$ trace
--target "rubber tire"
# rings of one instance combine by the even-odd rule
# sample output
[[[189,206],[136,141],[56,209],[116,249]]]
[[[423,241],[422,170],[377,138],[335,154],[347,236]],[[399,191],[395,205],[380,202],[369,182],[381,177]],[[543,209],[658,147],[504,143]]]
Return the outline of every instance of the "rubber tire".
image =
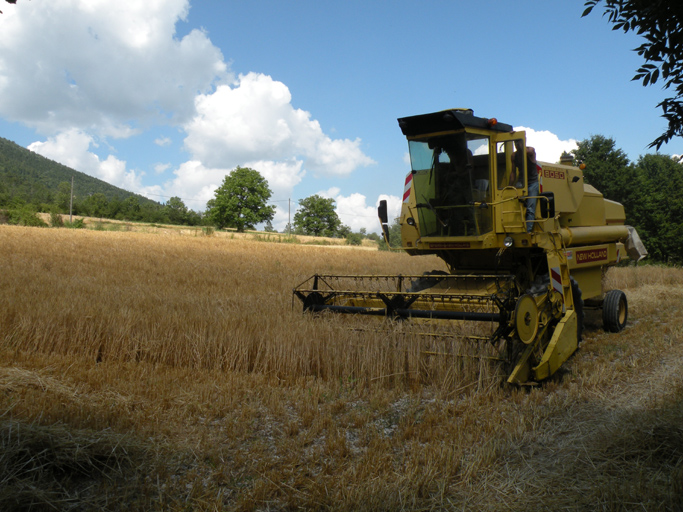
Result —
[[[572,276],[570,279],[575,312],[577,316],[577,344],[582,341],[582,334],[584,326],[584,320],[585,316],[584,309],[584,302],[582,298],[582,293],[580,288],[578,284]]]
[[[617,289],[608,291],[604,298],[602,313],[604,330],[608,332],[619,332],[623,330],[626,325],[628,317],[628,305],[626,296],[623,291]]]

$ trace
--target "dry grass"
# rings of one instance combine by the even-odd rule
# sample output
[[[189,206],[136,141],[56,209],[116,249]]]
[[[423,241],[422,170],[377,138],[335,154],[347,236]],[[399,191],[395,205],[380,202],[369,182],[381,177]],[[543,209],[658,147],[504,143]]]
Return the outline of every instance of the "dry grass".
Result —
[[[359,325],[355,319],[305,317],[291,298],[291,288],[315,272],[418,274],[441,266],[437,259],[386,253],[286,245],[213,237],[162,236],[153,234],[36,229],[0,226],[0,443],[0,509],[156,510],[481,510],[669,510],[681,508],[683,476],[683,377],[682,270],[652,267],[618,268],[608,273],[608,285],[626,290],[631,318],[629,329],[618,335],[604,334],[597,319],[589,317],[584,342],[561,376],[534,390],[511,390],[501,386],[496,367],[472,359],[425,356],[423,340],[401,334],[401,326],[381,325],[383,332],[348,330]]]
[[[337,248],[374,250],[378,250],[378,243],[367,238],[362,240],[361,246],[348,246],[345,238],[318,237],[303,235],[288,235],[284,233],[253,231],[248,231],[241,233],[236,232],[233,228],[226,228],[222,230],[216,230],[212,227],[200,226],[187,226],[128,221],[82,216],[72,216],[72,221],[83,221],[84,228],[101,231],[130,232],[152,234],[167,236],[189,236],[193,237],[210,236],[223,239],[238,240],[265,241],[275,243],[290,243],[328,246]],[[47,224],[51,224],[51,213],[37,213],[38,217]],[[62,215],[63,220],[68,221],[69,215]]]

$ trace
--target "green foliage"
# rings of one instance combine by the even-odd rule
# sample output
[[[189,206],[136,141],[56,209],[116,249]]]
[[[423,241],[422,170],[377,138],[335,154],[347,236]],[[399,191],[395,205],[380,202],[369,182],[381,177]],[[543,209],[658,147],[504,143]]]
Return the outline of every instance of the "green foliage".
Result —
[[[141,196],[131,193],[47,159],[8,140],[0,138],[0,207],[15,209],[20,204],[32,204],[36,211],[52,212],[64,214],[72,214],[123,220],[198,225],[202,223],[202,218],[198,213],[187,209],[180,198],[172,198],[165,206]],[[71,183],[74,177],[73,198],[71,192]]]
[[[350,227],[343,224],[341,224],[337,231],[337,235],[343,238],[347,238],[351,233],[352,235],[352,231]]]
[[[184,203],[181,198],[174,196],[169,199],[164,207],[164,212],[171,224],[184,225],[188,224],[190,219],[190,213],[187,207]]]
[[[346,243],[349,245],[353,245],[358,246],[362,245],[363,236],[359,233],[351,233],[353,232],[346,234]]]
[[[52,211],[50,214],[50,226],[53,227],[63,227],[64,223],[62,215],[56,212],[57,211]]]
[[[30,204],[22,204],[24,205],[19,205],[15,208],[9,209],[6,213],[8,223],[15,225],[39,227],[47,227],[48,225],[38,217],[37,212],[34,206]]]
[[[637,198],[633,206],[633,221],[652,259],[666,263],[679,264],[683,263],[683,166],[667,156],[650,154],[640,158],[634,167],[637,174],[637,181],[632,185],[635,189],[634,194]]]
[[[585,182],[593,186],[607,198],[622,203],[629,214],[633,207],[633,200],[635,172],[623,150],[616,148],[615,140],[599,135],[595,135],[578,143],[578,149],[572,151],[575,160],[585,164],[584,176]]]
[[[342,225],[340,220],[335,210],[335,200],[331,198],[324,198],[316,194],[307,198],[299,200],[300,207],[295,214],[293,223],[297,234],[332,237],[337,236]]]
[[[83,218],[77,218],[72,221],[65,221],[64,224],[65,227],[73,229],[83,229],[85,228],[85,224]]]
[[[662,108],[664,118],[668,121],[668,129],[649,145],[658,149],[674,137],[683,135],[683,46],[682,42],[683,16],[679,1],[605,0],[587,0],[584,4],[586,8],[581,16],[587,16],[599,3],[604,3],[604,13],[613,25],[614,30],[632,31],[643,36],[644,41],[635,51],[646,61],[637,71],[632,80],[642,80],[643,87],[656,83],[660,77],[664,80],[663,88],[673,90],[673,96],[662,101],[657,106]]]
[[[55,197],[54,203],[56,208],[62,213],[67,213],[69,212],[71,196],[71,187],[69,182],[65,181],[59,183]]]
[[[104,217],[107,211],[108,202],[106,196],[102,193],[96,193],[88,195],[82,202],[80,206],[81,214],[93,217]]]
[[[274,217],[275,207],[266,204],[272,194],[267,181],[254,169],[238,167],[227,175],[222,184],[215,192],[215,197],[207,203],[207,214],[214,224],[220,229],[227,227],[233,227],[239,232],[243,232],[247,229],[254,229],[255,224],[270,220]]]
[[[0,138],[0,183],[4,184],[0,192],[0,201],[3,201],[2,190],[11,198],[18,198],[32,204],[55,204],[61,209],[60,213],[69,213],[69,201],[71,193],[71,181],[74,177],[74,200],[76,204],[94,194],[101,193],[110,201],[115,198],[122,200],[134,194],[43,157],[4,138]],[[159,204],[141,196],[137,196],[142,203]],[[0,203],[1,207],[7,203]]]

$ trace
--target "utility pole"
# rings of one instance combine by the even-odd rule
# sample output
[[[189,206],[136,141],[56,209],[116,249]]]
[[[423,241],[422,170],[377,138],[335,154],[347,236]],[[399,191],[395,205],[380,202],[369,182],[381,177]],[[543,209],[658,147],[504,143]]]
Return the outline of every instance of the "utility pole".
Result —
[[[72,222],[72,216],[73,196],[73,190],[74,178],[72,174],[71,186],[70,203],[70,216],[69,221],[71,225]]]
[[[291,198],[288,198],[288,237],[291,237]]]

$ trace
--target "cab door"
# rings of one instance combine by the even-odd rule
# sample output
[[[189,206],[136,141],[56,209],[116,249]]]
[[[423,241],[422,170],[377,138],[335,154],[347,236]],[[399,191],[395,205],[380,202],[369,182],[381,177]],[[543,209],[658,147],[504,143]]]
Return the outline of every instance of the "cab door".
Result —
[[[493,173],[495,177],[495,199],[493,204],[496,233],[514,233],[526,231],[524,202],[519,200],[526,195],[528,189],[526,180],[527,174],[526,143],[525,132],[512,132],[510,133],[496,134],[493,163]],[[515,158],[516,152],[521,152],[522,158]]]

